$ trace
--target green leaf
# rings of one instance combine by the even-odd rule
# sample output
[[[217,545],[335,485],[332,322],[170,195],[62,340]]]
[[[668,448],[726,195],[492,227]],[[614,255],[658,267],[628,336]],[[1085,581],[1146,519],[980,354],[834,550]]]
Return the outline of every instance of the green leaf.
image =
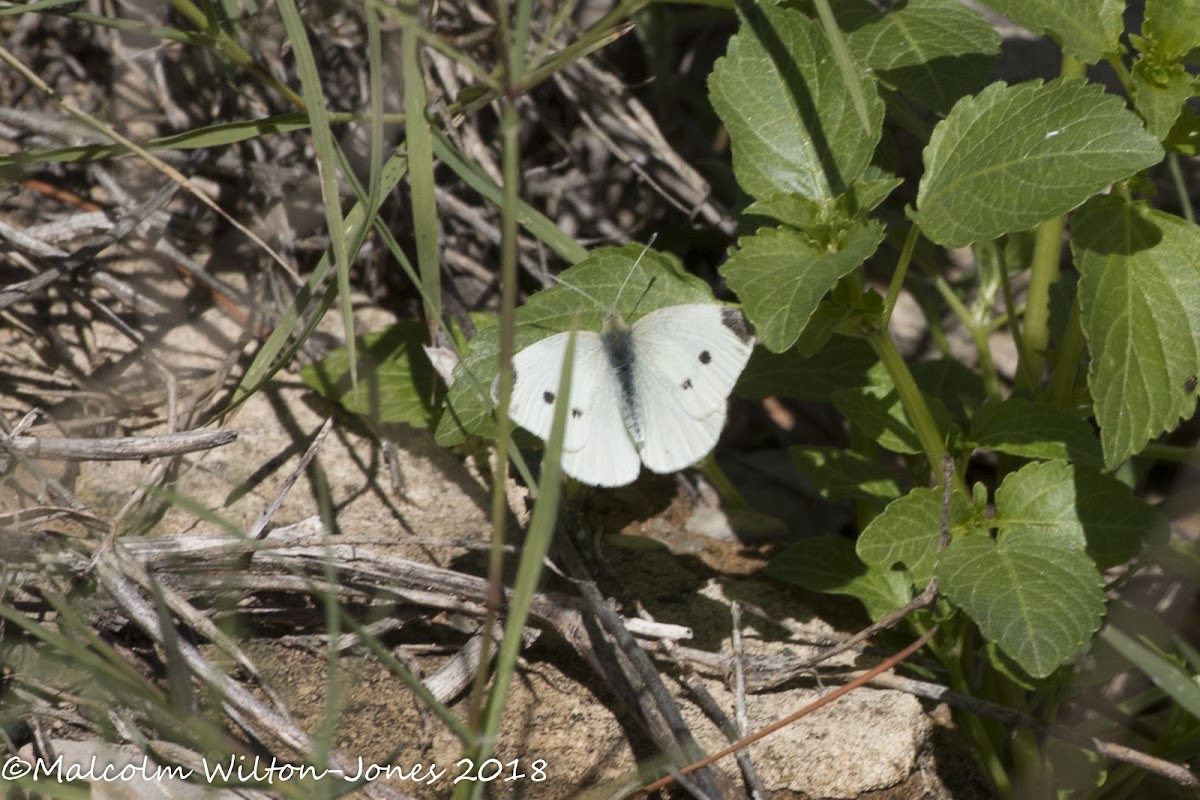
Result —
[[[938,488],[915,489],[893,502],[863,530],[857,543],[857,555],[872,568],[888,570],[901,566],[909,572],[913,586],[924,589],[933,573],[940,533],[944,489]],[[974,519],[974,511],[968,499],[959,491],[951,494],[950,529],[952,536],[962,535]]]
[[[1075,214],[1072,221],[1072,247],[1080,274],[1078,290],[1083,330],[1091,353],[1088,377],[1107,467],[1111,469],[1141,450],[1152,437],[1175,428],[1180,420],[1196,412],[1196,397],[1189,384],[1200,364],[1200,227],[1142,203],[1124,203],[1120,198],[1111,196],[1092,200]]]
[[[737,385],[737,393],[741,396],[756,398],[778,396],[825,403],[836,390],[866,385],[870,384],[869,369],[879,361],[870,346],[863,339],[835,336],[818,352],[811,356],[793,349],[780,353],[772,353],[764,348],[756,348]]]
[[[1175,61],[1183,58],[1192,50],[1200,46],[1200,0],[1147,0],[1142,31],[1144,37],[1151,40],[1154,53],[1164,60]]]
[[[320,361],[305,367],[300,374],[306,384],[328,399],[379,424],[404,423],[421,428],[429,427],[436,416],[431,404],[436,384],[433,370],[421,346],[429,334],[424,323],[400,322],[382,331],[361,336],[356,343],[359,358],[357,386],[351,384],[349,366],[349,351],[340,347]]]
[[[991,76],[1000,51],[1000,38],[993,26],[958,0],[911,0],[853,31],[847,38],[851,53],[883,82],[934,111],[945,113],[960,97],[981,90]]]
[[[1033,459],[1069,461],[1098,467],[1102,465],[1103,457],[1099,444],[1089,424],[1077,416],[1048,403],[1038,403],[1014,397],[1000,402],[989,402],[978,409],[972,417],[968,437],[970,446]]]
[[[812,591],[853,596],[861,601],[872,619],[878,619],[908,603],[911,597],[907,579],[899,573],[867,568],[855,555],[853,543],[844,537],[831,535],[806,538],[786,548],[775,557],[767,567],[767,574],[780,580]]]
[[[1101,86],[1080,81],[1057,80],[1046,84],[1036,81],[1010,87],[996,82],[974,97],[961,100],[935,129],[924,155],[926,169],[918,193],[918,219],[926,236],[945,247],[957,247],[1027,228],[1071,210],[1108,186],[1161,160],[1163,150],[1118,97],[1106,94]]]
[[[676,257],[645,249],[640,245],[632,244],[619,248],[603,248],[591,251],[580,263],[560,275],[563,284],[538,293],[516,311],[515,352],[553,334],[569,330],[600,330],[606,312],[613,309],[630,323],[656,309],[674,305],[716,302],[706,282],[685,272]],[[490,389],[498,370],[499,326],[481,328],[471,341],[469,352],[456,369],[456,380],[447,397],[447,412],[443,415],[436,434],[438,443],[444,446],[459,444],[471,436],[494,437],[495,427]],[[641,256],[637,270],[631,270]]]
[[[884,227],[873,221],[865,220],[854,224],[846,234],[844,244],[837,250],[819,249],[804,235],[788,229],[761,229],[754,236],[740,238],[737,248],[720,271],[730,287],[743,302],[746,315],[753,322],[764,345],[773,352],[783,352],[795,343],[823,297],[841,278],[861,265],[878,247],[884,236]]]
[[[902,495],[892,470],[879,462],[871,460],[856,452],[828,446],[812,445],[793,446],[789,451],[800,469],[817,487],[822,497],[835,500],[850,499],[877,499],[892,500]]]
[[[1131,71],[1133,100],[1150,133],[1161,141],[1165,139],[1182,112],[1183,106],[1194,94],[1194,80],[1181,63],[1177,63],[1162,67],[1155,67],[1145,59],[1140,59]]]
[[[988,0],[987,6],[1008,17],[1035,34],[1048,33],[1071,55],[1086,64],[1095,63],[1108,54],[1119,52],[1123,23],[1122,14],[1126,5],[1122,0],[1023,0]]]
[[[787,8],[738,3],[739,12],[744,14],[740,31],[730,39],[727,53],[716,62],[708,81],[711,103],[729,131],[736,179],[746,193],[760,199],[782,194],[797,194],[821,205],[829,205],[866,171],[882,130],[883,106],[866,71],[859,74],[859,87],[866,100],[871,132],[866,133],[853,105],[851,94],[820,26],[800,12]]]
[[[1030,675],[1044,679],[1076,654],[1099,627],[1106,606],[1100,575],[1082,548],[1068,539],[1044,536],[1038,531],[1027,528],[1000,535],[996,540],[983,534],[954,539],[940,556],[935,570],[941,592],[975,621],[985,639],[998,645]]]
[[[1007,476],[995,493],[996,512],[991,524],[1004,534],[1028,531],[1048,539],[1062,540],[1086,552],[1099,569],[1106,569],[1124,563],[1138,555],[1147,541],[1165,542],[1168,534],[1167,524],[1158,512],[1133,495],[1129,488],[1115,479],[1085,466],[1053,461],[1030,464]]]

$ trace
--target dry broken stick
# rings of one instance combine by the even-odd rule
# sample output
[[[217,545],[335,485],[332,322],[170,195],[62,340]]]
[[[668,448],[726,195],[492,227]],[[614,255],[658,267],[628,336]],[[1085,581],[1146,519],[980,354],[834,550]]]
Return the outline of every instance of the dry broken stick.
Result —
[[[26,458],[72,461],[96,461],[137,460],[170,456],[211,449],[231,443],[237,438],[237,430],[196,430],[160,435],[111,438],[57,438],[49,439],[30,436],[0,437],[0,451]]]

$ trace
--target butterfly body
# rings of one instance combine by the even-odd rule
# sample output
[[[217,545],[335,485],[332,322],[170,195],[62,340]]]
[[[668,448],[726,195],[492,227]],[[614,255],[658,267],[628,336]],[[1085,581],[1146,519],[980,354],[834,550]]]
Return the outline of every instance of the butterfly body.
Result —
[[[725,420],[727,398],[750,355],[755,341],[748,323],[739,311],[715,304],[669,306],[650,312],[629,327],[615,313],[607,316],[601,331],[577,331],[562,461],[563,471],[584,483],[601,486],[622,486],[635,480],[642,464],[658,473],[674,472],[695,463],[715,446]],[[559,333],[534,343],[514,356],[514,389],[509,414],[519,425],[545,440],[549,436],[569,333]]]

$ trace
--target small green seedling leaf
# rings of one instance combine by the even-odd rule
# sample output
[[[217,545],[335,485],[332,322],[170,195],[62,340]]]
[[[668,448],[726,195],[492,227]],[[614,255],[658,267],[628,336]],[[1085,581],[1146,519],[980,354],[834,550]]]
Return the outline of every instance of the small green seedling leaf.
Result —
[[[868,568],[855,554],[853,542],[843,537],[831,535],[806,538],[784,549],[767,567],[767,573],[773,577],[811,591],[852,596],[861,601],[872,619],[877,619],[905,605],[912,598],[907,579],[902,573]]]
[[[1156,65],[1152,59],[1142,57],[1130,72],[1132,84],[1132,95],[1136,108],[1141,115],[1149,132],[1158,140],[1165,140],[1181,114],[1185,103],[1195,95],[1195,82],[1182,63]]]
[[[1039,460],[1060,460],[1100,467],[1104,463],[1100,445],[1088,423],[1077,416],[1048,403],[1038,403],[1014,397],[998,402],[989,402],[979,408],[971,418],[968,444],[973,447]]]
[[[848,44],[856,59],[873,71],[882,82],[934,111],[946,113],[960,97],[981,90],[990,78],[1000,51],[1000,37],[993,26],[958,0],[911,0],[897,6],[876,20],[855,28],[847,37]]]
[[[819,248],[801,233],[784,228],[759,230],[755,235],[740,239],[737,248],[720,271],[730,287],[743,302],[746,315],[753,323],[765,347],[774,352],[782,352],[795,344],[824,296],[841,278],[860,266],[878,247],[884,236],[884,227],[873,221],[861,221],[851,227],[839,249]]]
[[[1078,211],[1072,219],[1072,247],[1080,273],[1078,292],[1083,329],[1091,354],[1087,377],[1101,434],[1105,464],[1110,470],[1141,450],[1151,438],[1174,427],[1196,411],[1195,386],[1188,387],[1200,364],[1200,227],[1142,203],[1127,203],[1113,196],[1094,199]]]
[[[1181,60],[1200,45],[1200,0],[1147,0],[1142,31],[1144,37],[1152,43],[1152,50],[1160,59],[1172,61]]]
[[[349,367],[349,351],[340,347],[321,360],[305,367],[300,374],[306,384],[328,399],[378,424],[404,423],[419,428],[428,428],[437,416],[432,403],[437,382],[431,365],[422,348],[428,334],[426,325],[414,322],[400,322],[382,331],[357,337],[356,349],[359,359],[357,385],[352,384]]]
[[[1117,96],[1105,93],[1101,86],[1080,81],[1057,80],[1045,84],[1035,81],[1013,86],[995,83],[974,97],[961,100],[935,129],[924,155],[926,169],[918,193],[918,219],[926,236],[945,247],[957,247],[1027,228],[1071,210],[1111,184],[1160,161],[1164,151]]]
[[[798,11],[774,5],[737,4],[742,16],[740,31],[730,39],[727,54],[718,60],[708,80],[711,103],[729,131],[735,175],[743,190],[756,199],[795,193],[821,206],[831,203],[867,170],[882,129],[883,107],[869,73],[862,71],[858,85],[866,101],[871,133],[865,132],[844,79],[819,24]]]

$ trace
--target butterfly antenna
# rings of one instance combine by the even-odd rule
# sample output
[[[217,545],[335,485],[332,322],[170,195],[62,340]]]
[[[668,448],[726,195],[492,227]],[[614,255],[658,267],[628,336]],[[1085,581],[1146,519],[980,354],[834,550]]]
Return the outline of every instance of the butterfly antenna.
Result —
[[[642,259],[653,245],[657,238],[657,233],[653,233],[628,273],[619,290],[613,305],[613,312],[618,307],[619,301],[627,284],[639,265]]]

